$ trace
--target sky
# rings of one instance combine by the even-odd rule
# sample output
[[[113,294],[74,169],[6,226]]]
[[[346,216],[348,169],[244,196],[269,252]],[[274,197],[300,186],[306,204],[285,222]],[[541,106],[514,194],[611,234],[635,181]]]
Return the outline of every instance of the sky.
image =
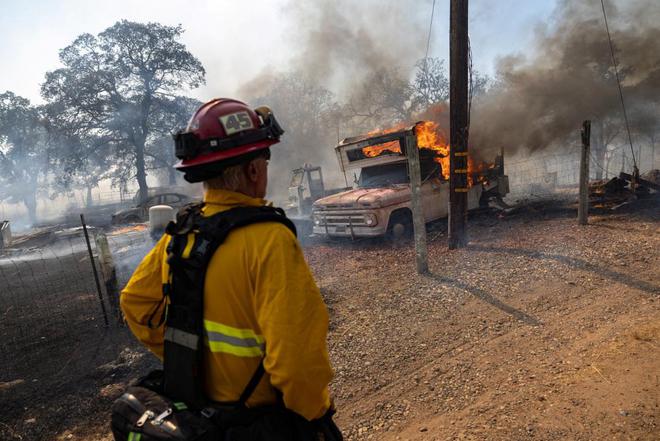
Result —
[[[286,70],[297,47],[290,30],[295,25],[288,14],[289,0],[254,0],[250,1],[210,0],[183,1],[179,0],[115,0],[111,2],[94,0],[0,0],[0,59],[4,68],[0,74],[0,93],[9,90],[36,103],[42,102],[39,92],[45,72],[59,67],[58,52],[83,33],[97,34],[121,19],[143,22],[154,21],[170,25],[181,24],[185,31],[182,39],[192,54],[198,57],[207,70],[207,84],[189,94],[205,101],[214,96],[233,96],[240,85],[262,72],[272,70]],[[556,0],[470,0],[470,34],[474,65],[479,71],[491,74],[496,60],[499,56],[525,52],[533,41],[535,27],[551,19]],[[436,0],[429,55],[448,59],[449,43],[449,0]],[[420,8],[427,8],[430,21],[432,0],[419,1]],[[410,48],[419,52],[422,59],[426,48]]]

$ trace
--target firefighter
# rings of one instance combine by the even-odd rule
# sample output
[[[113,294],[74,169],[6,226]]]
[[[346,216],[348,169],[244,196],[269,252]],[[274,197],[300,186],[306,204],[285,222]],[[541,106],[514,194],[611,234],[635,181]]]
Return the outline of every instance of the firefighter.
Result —
[[[203,388],[208,400],[224,403],[237,401],[256,370],[263,366],[264,373],[246,403],[249,409],[280,403],[307,421],[320,421],[332,411],[328,385],[333,375],[326,345],[328,322],[327,310],[294,233],[282,223],[260,222],[232,230],[210,258],[203,286],[203,325],[204,329]],[[277,143],[283,132],[268,107],[253,109],[242,102],[231,99],[214,99],[201,106],[192,117],[186,129],[175,136],[176,154],[182,160],[175,166],[188,182],[203,182],[205,192],[200,216],[209,217],[236,207],[257,207],[266,205],[267,171],[271,146]],[[168,285],[168,245],[173,238],[166,233],[140,263],[121,294],[120,304],[128,325],[136,338],[162,360],[167,326],[159,316],[164,314],[163,287]]]

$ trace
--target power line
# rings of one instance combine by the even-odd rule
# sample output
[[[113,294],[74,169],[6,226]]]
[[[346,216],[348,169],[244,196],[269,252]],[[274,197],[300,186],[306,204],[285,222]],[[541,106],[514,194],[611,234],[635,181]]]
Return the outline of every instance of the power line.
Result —
[[[430,21],[428,34],[427,41],[426,51],[425,56],[425,61],[428,57],[432,32],[434,13],[434,12],[436,0],[433,0],[433,2]]]
[[[633,145],[626,109],[622,90],[621,83],[618,72],[618,68],[612,41],[608,23],[607,16],[604,4],[604,0],[601,0],[601,4],[610,48],[612,60],[618,87],[624,118],[625,122],[630,145],[633,163],[636,170],[637,166]]]

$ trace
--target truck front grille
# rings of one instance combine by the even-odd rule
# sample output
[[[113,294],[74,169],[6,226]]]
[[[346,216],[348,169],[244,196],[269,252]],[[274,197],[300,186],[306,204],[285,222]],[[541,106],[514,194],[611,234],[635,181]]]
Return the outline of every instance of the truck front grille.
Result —
[[[320,220],[320,226],[350,226],[348,225],[357,226],[367,226],[364,215],[360,214],[351,215],[343,214],[332,214],[316,213],[314,217]]]

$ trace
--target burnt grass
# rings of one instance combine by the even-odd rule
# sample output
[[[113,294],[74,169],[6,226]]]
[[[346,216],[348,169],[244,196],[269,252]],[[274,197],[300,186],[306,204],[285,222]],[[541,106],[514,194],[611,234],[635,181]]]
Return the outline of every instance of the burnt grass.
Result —
[[[506,213],[488,210],[469,215],[470,246],[462,250],[448,251],[445,221],[428,225],[430,275],[417,275],[414,270],[414,250],[411,244],[374,240],[305,241],[305,253],[327,303],[331,318],[328,344],[335,374],[331,389],[338,408],[337,419],[347,439],[545,439],[653,439],[657,432],[660,359],[660,264],[660,205],[656,201],[640,201],[613,211],[593,212],[588,227],[577,226],[575,205],[564,201],[529,201]],[[100,320],[93,289],[69,289],[50,281],[47,272],[35,271],[39,286],[49,287],[46,301],[41,290],[14,300],[12,312],[1,317],[0,336],[3,340],[0,381],[0,439],[7,440],[112,439],[109,430],[109,408],[128,383],[158,366],[157,360],[140,347],[127,329],[113,321],[106,328]],[[81,255],[62,265],[74,281],[81,271],[76,265]],[[11,281],[10,268],[1,269]]]
[[[106,326],[95,285],[87,251],[79,247],[66,252],[28,252],[5,256],[0,261],[0,281],[4,286],[1,298],[0,338],[3,344],[0,353],[0,440],[52,440],[65,427],[86,426],[98,416],[105,418],[116,393],[100,393],[103,388],[128,381],[154,364],[153,358],[140,348],[128,331],[120,322],[106,299],[105,305],[108,322]]]

